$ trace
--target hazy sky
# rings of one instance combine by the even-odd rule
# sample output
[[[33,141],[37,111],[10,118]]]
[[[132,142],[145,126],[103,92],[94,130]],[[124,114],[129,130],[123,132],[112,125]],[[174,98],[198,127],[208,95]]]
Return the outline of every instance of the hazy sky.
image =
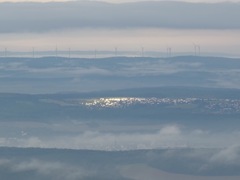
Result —
[[[160,51],[165,52],[167,47],[171,47],[174,52],[193,52],[193,44],[200,44],[202,52],[217,52],[226,53],[234,55],[239,54],[240,44],[240,25],[238,17],[240,17],[240,4],[222,3],[211,4],[199,3],[193,4],[172,2],[164,3],[147,1],[143,3],[122,4],[118,5],[92,2],[88,3],[85,1],[80,3],[58,3],[44,4],[40,3],[32,4],[27,3],[17,4],[0,4],[0,50],[2,53],[6,47],[9,51],[28,51],[34,47],[39,50],[53,50],[57,47],[61,50],[66,50],[70,48],[74,50],[111,50],[118,46],[119,51],[124,50],[138,51],[143,47],[148,51]],[[126,2],[124,1],[119,1],[109,0],[109,2]],[[212,0],[207,2],[215,2]],[[190,2],[197,2],[193,0]]]
[[[0,2],[55,2],[72,1],[86,1],[84,0],[0,0]],[[211,3],[216,2],[240,2],[240,0],[153,0],[156,1],[176,1],[193,2],[207,2]],[[133,2],[148,1],[146,0],[96,0],[94,1],[109,2],[117,3],[128,2]],[[93,1],[95,0],[91,0]]]

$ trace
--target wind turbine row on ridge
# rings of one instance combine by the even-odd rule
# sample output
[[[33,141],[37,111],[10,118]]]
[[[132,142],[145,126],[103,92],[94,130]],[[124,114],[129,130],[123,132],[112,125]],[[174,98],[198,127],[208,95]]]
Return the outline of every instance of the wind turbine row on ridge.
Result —
[[[192,43],[193,45],[194,50],[194,54],[195,56],[200,55],[201,51],[201,46],[198,44]],[[166,51],[167,57],[172,57],[172,47],[167,46]],[[71,58],[72,54],[71,52],[71,48],[69,46],[68,51],[65,51],[66,56],[69,58]],[[117,46],[115,47],[114,48],[113,54],[115,55],[116,58],[119,54],[119,51]],[[141,49],[140,53],[141,53],[140,57],[144,57],[145,55],[145,49],[142,45]],[[57,44],[55,47],[55,57],[58,57],[59,56],[59,52]],[[36,56],[36,54],[35,47],[32,47],[32,53],[31,53],[33,58],[37,57]],[[7,47],[5,47],[4,50],[4,56],[7,57],[9,55]],[[94,56],[94,58],[97,58],[97,52],[98,52],[96,48],[95,48],[93,52]]]

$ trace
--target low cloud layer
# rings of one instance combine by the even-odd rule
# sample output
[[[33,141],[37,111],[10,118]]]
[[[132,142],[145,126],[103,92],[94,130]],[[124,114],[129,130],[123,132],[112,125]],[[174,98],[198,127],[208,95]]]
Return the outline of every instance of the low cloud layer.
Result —
[[[209,130],[197,129],[187,129],[180,125],[159,125],[156,127],[151,126],[147,127],[143,130],[136,127],[127,127],[127,125],[121,125],[121,129],[119,129],[118,125],[109,125],[104,128],[105,125],[95,127],[89,127],[85,124],[78,125],[76,124],[62,124],[61,123],[54,125],[36,125],[41,127],[24,128],[26,130],[21,130],[22,128],[11,129],[19,134],[6,135],[2,135],[0,139],[0,146],[19,147],[51,148],[66,149],[79,149],[102,150],[106,151],[125,150],[173,148],[218,148],[235,147],[240,145],[237,141],[240,137],[240,133],[237,130],[231,133],[227,132],[222,132],[220,133]],[[220,161],[229,162],[236,159],[235,156],[237,153],[234,148],[229,151],[224,151],[212,158],[212,162]],[[221,159],[222,155],[221,154],[225,155],[231,152],[233,156],[225,156],[229,159]],[[38,132],[40,131],[45,133],[35,133],[32,129]]]
[[[8,172],[14,176],[14,174],[20,174],[24,173],[27,178],[26,174],[30,172],[31,176],[38,179],[38,177],[42,178],[53,179],[62,179],[75,180],[81,178],[82,178],[88,174],[88,175],[90,174],[86,172],[88,171],[81,168],[82,167],[77,167],[72,165],[59,162],[55,161],[45,161],[37,159],[27,159],[27,158],[23,161],[16,161],[12,159],[0,159],[0,171],[2,168],[6,168]],[[20,180],[22,175],[19,176]]]
[[[109,179],[110,176],[113,179],[149,179],[166,179],[173,180],[177,179],[186,180],[190,180],[194,179],[199,180],[222,180],[226,179],[235,180],[239,179],[239,159],[240,155],[238,146],[234,148],[230,147],[225,149],[171,149],[136,151],[102,152],[104,151],[84,151],[49,149],[34,149],[0,148],[1,155],[0,158],[0,167],[1,177],[4,178],[13,180],[18,179],[49,179],[53,180],[60,179],[67,179],[71,180],[84,179]],[[230,161],[233,163],[219,162],[219,159],[229,158],[227,156],[235,156],[236,159]],[[221,156],[221,158],[216,158],[216,156]],[[215,158],[215,161],[211,160]]]

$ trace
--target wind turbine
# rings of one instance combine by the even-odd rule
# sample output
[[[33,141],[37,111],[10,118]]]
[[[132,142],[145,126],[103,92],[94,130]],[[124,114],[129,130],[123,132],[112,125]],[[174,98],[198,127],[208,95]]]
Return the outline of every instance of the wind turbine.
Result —
[[[197,47],[195,43],[193,43],[194,49],[194,54],[196,57],[197,53]]]
[[[7,48],[5,46],[5,49],[4,56],[7,57]]]
[[[171,47],[167,47],[167,56],[170,57],[171,57],[172,52],[172,48]]]
[[[198,45],[198,53],[200,56],[201,49],[200,45]]]
[[[117,57],[118,52],[118,48],[116,46],[115,48],[115,57]]]
[[[56,44],[55,54],[56,52],[56,59],[58,56],[58,48]]]
[[[97,57],[97,50],[95,48],[94,53],[95,60]]]
[[[144,47],[142,47],[141,51],[142,53],[142,57],[144,57]]]
[[[201,50],[200,45],[193,43],[194,48],[194,52],[195,56],[200,55],[200,48]]]
[[[32,47],[32,57],[35,58],[35,49],[36,48]]]
[[[68,57],[71,58],[71,48],[69,48],[68,51]]]

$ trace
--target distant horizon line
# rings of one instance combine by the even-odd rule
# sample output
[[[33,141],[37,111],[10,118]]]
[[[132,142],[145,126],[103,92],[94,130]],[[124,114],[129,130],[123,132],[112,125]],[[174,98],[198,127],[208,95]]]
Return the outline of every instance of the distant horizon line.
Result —
[[[71,51],[72,54],[69,57],[69,52],[67,51],[58,51],[57,55],[55,51],[35,51],[33,56],[32,52],[25,52],[9,51],[13,54],[9,54],[5,56],[0,53],[0,59],[8,58],[26,58],[31,59],[52,58],[56,58],[77,59],[94,59],[115,58],[170,58],[185,57],[189,57],[216,58],[216,57],[221,58],[237,59],[240,58],[240,55],[234,55],[230,53],[206,53],[196,54],[193,52],[175,52],[170,55],[166,53],[168,52],[150,51],[145,51],[143,56],[139,51],[138,54],[129,54],[132,53],[137,53],[137,51],[119,51],[117,56],[114,51],[98,51],[98,55],[94,54],[94,51]]]

